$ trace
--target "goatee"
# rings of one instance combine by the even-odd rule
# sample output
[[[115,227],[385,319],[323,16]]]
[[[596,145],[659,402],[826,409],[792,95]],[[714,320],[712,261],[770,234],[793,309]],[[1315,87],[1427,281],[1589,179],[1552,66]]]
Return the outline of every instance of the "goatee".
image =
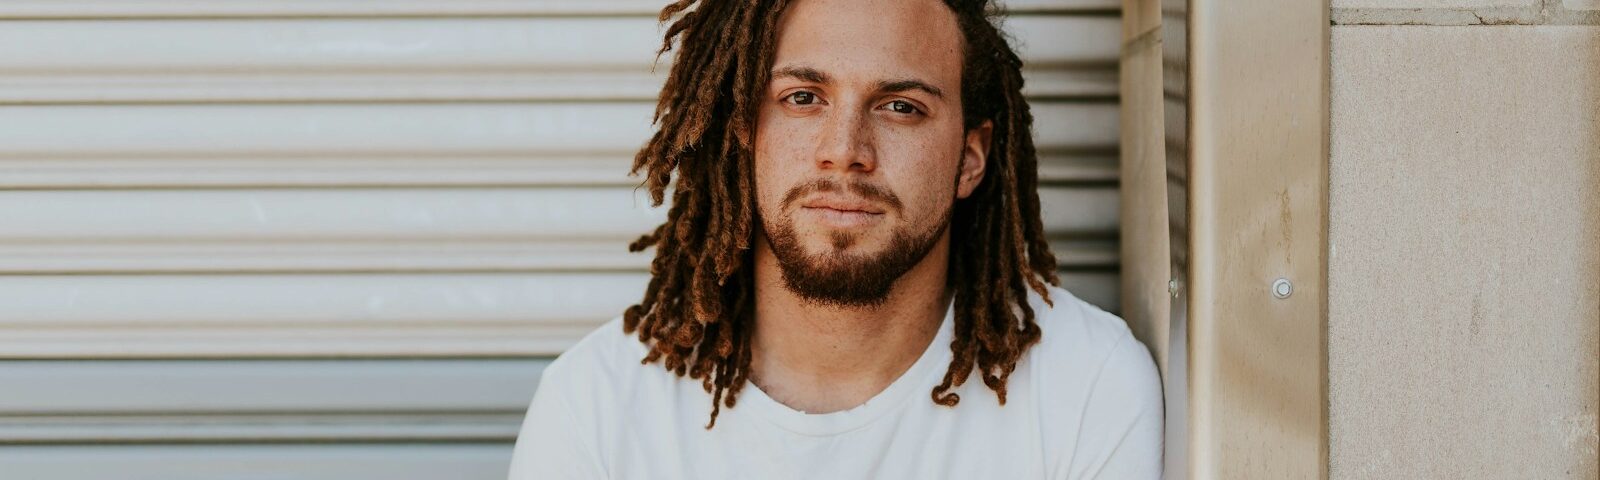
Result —
[[[781,277],[786,288],[806,301],[822,305],[841,307],[874,307],[884,304],[898,279],[923,260],[938,242],[948,228],[951,218],[951,208],[947,208],[944,215],[934,228],[924,232],[915,232],[908,228],[897,228],[885,250],[872,254],[852,254],[843,252],[858,240],[854,233],[835,232],[830,235],[833,252],[816,255],[805,253],[790,222],[762,222],[762,227],[781,270]],[[873,188],[861,188],[851,184],[851,191],[868,198],[892,194]],[[838,187],[824,182],[819,188],[814,183],[811,189],[825,190]],[[790,199],[799,196],[791,192]]]

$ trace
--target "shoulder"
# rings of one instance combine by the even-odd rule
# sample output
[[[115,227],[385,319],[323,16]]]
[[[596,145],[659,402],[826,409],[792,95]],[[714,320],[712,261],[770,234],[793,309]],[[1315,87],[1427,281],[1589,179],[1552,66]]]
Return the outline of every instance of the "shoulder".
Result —
[[[627,412],[623,399],[632,398],[634,390],[662,375],[662,368],[648,368],[639,363],[646,353],[646,346],[623,332],[620,319],[614,319],[587,334],[548,365],[542,373],[518,435],[512,458],[511,478],[515,480],[538,478],[605,478],[610,470],[611,449],[630,421],[622,416]]]
[[[1043,446],[1052,471],[1070,478],[1101,467],[1115,469],[1130,468],[1142,472],[1159,469],[1162,420],[1164,413],[1161,379],[1146,345],[1135,338],[1124,320],[1057,287],[1050,287],[1051,305],[1035,294],[1030,299],[1043,335],[1040,342],[1028,353],[1028,376],[1035,386]],[[1143,473],[1128,478],[1145,478]]]
[[[1108,373],[1120,377],[1134,377],[1159,382],[1152,359],[1144,345],[1134,337],[1123,319],[1079,298],[1062,288],[1049,286],[1049,304],[1038,293],[1030,292],[1029,300],[1042,334],[1041,342],[1034,346],[1028,355],[1044,365],[1042,371],[1065,370],[1097,376]]]
[[[639,362],[647,353],[646,347],[636,339],[623,332],[621,319],[617,318],[603,324],[587,334],[566,350],[544,369],[538,387],[540,391],[560,396],[564,401],[582,404],[613,396],[617,388],[634,384],[635,376],[645,373]]]

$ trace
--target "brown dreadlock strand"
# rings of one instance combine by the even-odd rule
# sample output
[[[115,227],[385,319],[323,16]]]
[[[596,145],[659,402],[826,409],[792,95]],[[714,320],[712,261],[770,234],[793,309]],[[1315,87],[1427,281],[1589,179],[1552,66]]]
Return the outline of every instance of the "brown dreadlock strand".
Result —
[[[625,310],[623,328],[650,348],[642,364],[657,362],[677,375],[700,380],[713,401],[707,429],[713,428],[721,406],[733,407],[749,373],[754,293],[751,246],[755,229],[752,146],[759,94],[766,86],[775,48],[777,23],[789,0],[679,0],[662,9],[659,21],[675,19],[667,29],[659,55],[679,47],[653,116],[658,129],[636,156],[631,173],[643,176],[654,206],[662,205],[670,184],[673,195],[666,222],[629,245],[632,252],[656,248],[643,301]],[[955,290],[953,357],[941,383],[932,390],[933,402],[954,407],[961,398],[951,390],[962,385],[976,367],[984,383],[1005,403],[1007,379],[1022,354],[1042,336],[1026,294],[1030,288],[1049,300],[1046,284],[1057,284],[1056,263],[1044,235],[1037,192],[1037,161],[1031,133],[1032,117],[1022,94],[1021,62],[992,20],[988,0],[945,0],[956,15],[965,42],[961,94],[966,129],[993,121],[993,138],[983,179],[971,197],[957,202],[952,215],[948,286]]]

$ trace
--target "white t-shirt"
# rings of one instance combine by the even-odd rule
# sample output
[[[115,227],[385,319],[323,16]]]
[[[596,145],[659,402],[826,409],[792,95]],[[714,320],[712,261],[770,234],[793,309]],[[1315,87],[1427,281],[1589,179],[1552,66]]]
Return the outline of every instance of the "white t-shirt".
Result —
[[[676,377],[658,364],[640,365],[647,349],[633,336],[622,333],[620,319],[607,323],[555,360],[545,371],[516,443],[510,479],[830,479],[1158,479],[1161,473],[1163,409],[1160,381],[1149,353],[1119,318],[1052,286],[1053,310],[1029,292],[1042,332],[1042,341],[1028,350],[1009,379],[1007,404],[1002,407],[976,374],[956,390],[962,400],[953,408],[933,403],[930,394],[948,367],[953,326],[949,311],[935,339],[907,372],[861,406],[829,414],[805,414],[774,401],[753,384],[745,384],[735,407],[722,409],[714,429],[704,429],[712,405],[699,380]]]

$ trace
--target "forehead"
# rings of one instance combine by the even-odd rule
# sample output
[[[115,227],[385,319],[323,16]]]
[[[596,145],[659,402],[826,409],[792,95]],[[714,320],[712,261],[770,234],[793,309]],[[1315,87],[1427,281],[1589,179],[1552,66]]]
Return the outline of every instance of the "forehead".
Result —
[[[876,81],[886,77],[916,77],[955,92],[960,79],[962,39],[953,13],[941,0],[799,0],[790,5],[780,21],[774,58],[775,67],[801,64],[821,70],[843,81]]]

